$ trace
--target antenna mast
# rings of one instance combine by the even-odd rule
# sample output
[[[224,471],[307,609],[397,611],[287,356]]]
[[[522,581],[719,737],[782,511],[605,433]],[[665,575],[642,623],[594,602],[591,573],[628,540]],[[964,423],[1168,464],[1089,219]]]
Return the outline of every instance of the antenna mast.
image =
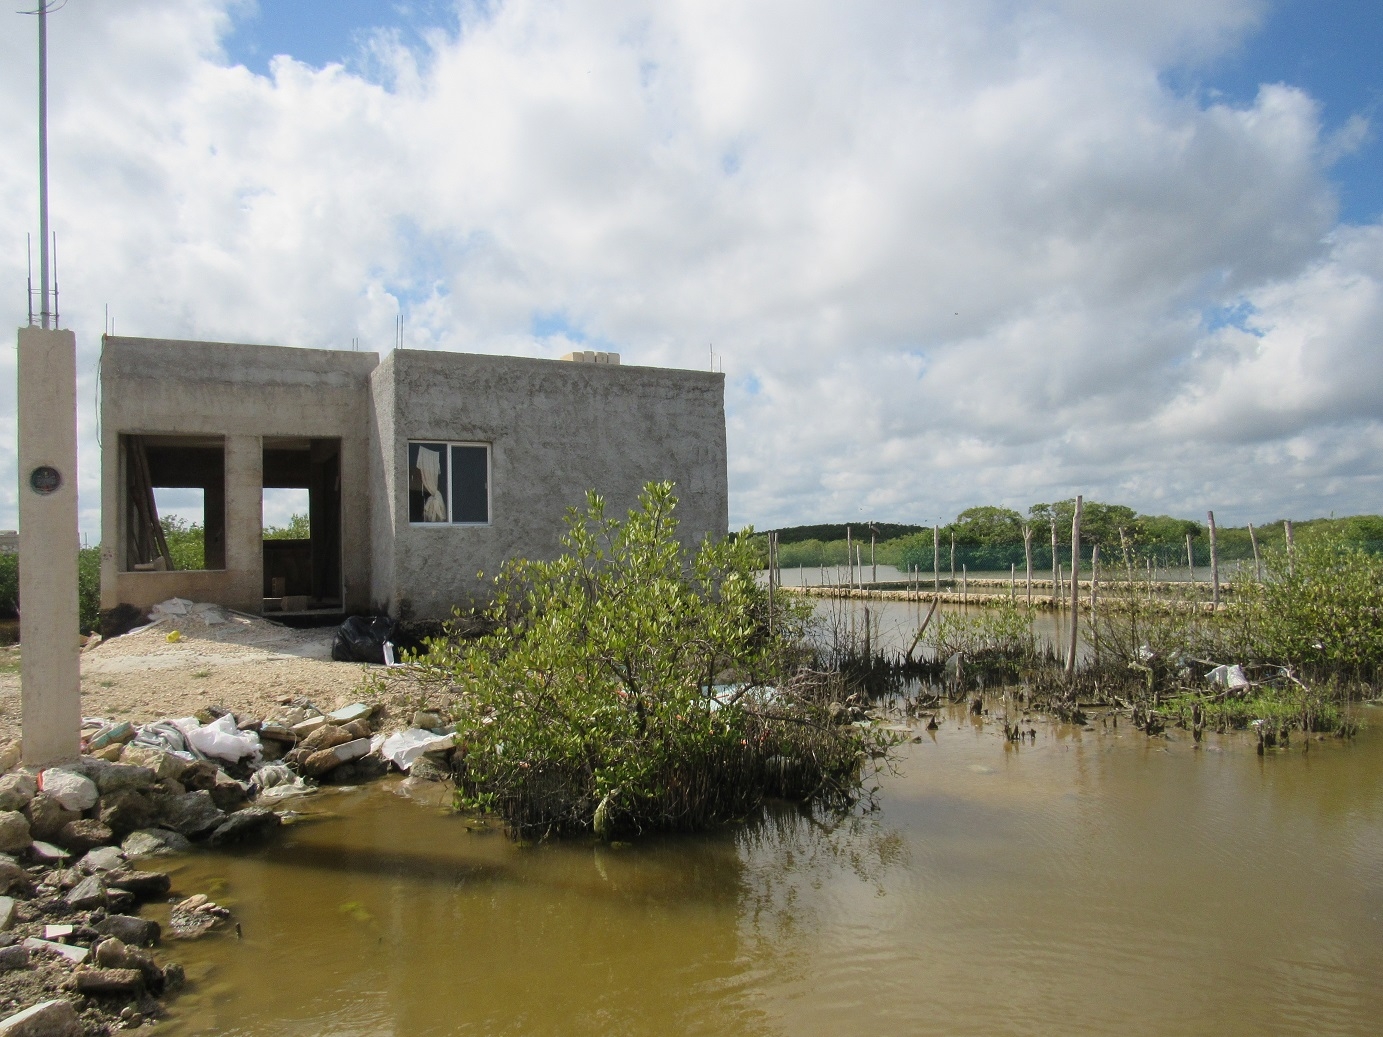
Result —
[[[50,327],[49,296],[48,164],[47,143],[47,41],[46,18],[50,0],[39,0],[37,7],[38,29],[38,49],[39,91],[38,96],[39,146],[40,266],[40,327],[46,329]]]

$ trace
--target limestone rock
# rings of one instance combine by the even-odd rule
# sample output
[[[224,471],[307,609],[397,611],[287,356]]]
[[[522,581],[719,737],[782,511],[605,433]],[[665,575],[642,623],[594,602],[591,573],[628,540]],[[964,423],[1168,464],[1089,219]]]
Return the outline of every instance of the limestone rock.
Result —
[[[216,805],[209,792],[204,789],[168,799],[165,805],[163,823],[185,836],[192,837],[214,828],[224,820],[224,814]]]
[[[75,910],[87,910],[106,906],[106,885],[98,875],[91,875],[79,882],[67,895],[65,899],[68,906]]]
[[[6,893],[17,892],[28,893],[32,891],[32,881],[28,873],[11,856],[0,854],[0,892]]]
[[[101,821],[118,835],[125,835],[132,831],[147,827],[153,822],[156,812],[154,800],[142,790],[126,788],[102,795],[99,817]]]
[[[7,931],[13,923],[15,915],[15,900],[7,896],[0,896],[0,932]]]
[[[29,963],[29,950],[21,945],[11,945],[0,949],[0,972],[27,968]]]
[[[22,743],[16,740],[0,743],[0,773],[7,773],[19,766],[22,756]]]
[[[30,855],[37,862],[41,864],[60,864],[70,858],[71,854],[67,851],[53,844],[40,840],[34,840],[30,846]]]
[[[128,946],[118,938],[110,937],[100,942],[95,949],[95,959],[98,967],[114,969],[132,969],[138,971],[144,981],[156,992],[162,988],[163,982],[162,972],[147,951]]]
[[[128,891],[140,899],[148,900],[166,896],[171,888],[171,878],[168,874],[161,872],[129,870],[108,873],[105,877],[106,884],[113,889]]]
[[[89,851],[77,864],[78,869],[87,874],[94,874],[100,872],[108,872],[122,869],[125,864],[125,857],[118,848],[111,846],[100,846]]]
[[[125,855],[131,858],[161,856],[190,852],[192,844],[183,836],[178,833],[164,829],[143,829],[131,833],[124,841],[121,848]]]
[[[75,1008],[69,1001],[57,999],[42,1002],[0,1021],[0,1037],[83,1037],[83,1027]]]
[[[29,819],[31,833],[34,839],[48,841],[52,841],[66,824],[81,817],[80,811],[66,809],[57,798],[44,792],[38,792],[24,809],[24,813]]]
[[[158,943],[161,933],[160,925],[155,921],[134,916],[121,914],[111,914],[95,925],[95,929],[101,934],[113,937],[130,946],[152,946]]]
[[[237,810],[249,801],[248,791],[245,785],[222,772],[218,772],[217,780],[210,792],[213,800],[217,807],[228,812]]]
[[[333,724],[327,724],[319,728],[307,736],[301,743],[301,748],[307,749],[314,752],[325,749],[329,749],[335,746],[352,740],[352,736],[341,727]]]
[[[49,768],[39,773],[38,786],[39,791],[56,800],[64,809],[80,813],[94,806],[99,798],[99,791],[94,781],[77,771],[60,768]]]
[[[413,714],[411,725],[414,728],[429,730],[437,729],[443,727],[445,722],[441,715],[432,711],[418,711]]]
[[[149,746],[130,745],[126,746],[121,758],[122,762],[150,769],[158,780],[167,779],[180,780],[192,762],[178,756]]]
[[[22,772],[15,772],[0,777],[0,810],[17,811],[27,805],[37,791],[37,782],[32,775]]]
[[[212,834],[208,840],[208,845],[217,846],[238,842],[258,840],[268,836],[279,827],[281,820],[277,814],[271,810],[257,807],[249,807],[230,815]]]
[[[450,775],[450,770],[446,769],[430,756],[424,755],[414,761],[409,771],[410,778],[415,778],[433,782],[446,780]]]
[[[69,982],[71,988],[82,994],[111,995],[128,995],[136,993],[144,984],[144,976],[136,969],[119,969],[97,968],[76,972]]]
[[[28,821],[23,814],[15,810],[0,810],[0,852],[12,853],[27,850],[32,840]]]
[[[84,773],[96,783],[99,793],[103,795],[126,789],[146,789],[152,786],[158,778],[156,772],[151,768],[124,763],[109,763],[104,761],[93,760],[82,768]]]
[[[209,791],[214,788],[221,773],[220,769],[216,764],[206,760],[198,760],[188,766],[178,781],[189,790],[196,791]]]
[[[78,855],[84,854],[94,847],[109,844],[115,840],[115,836],[110,827],[98,820],[81,818],[66,824],[58,833],[54,841]]]

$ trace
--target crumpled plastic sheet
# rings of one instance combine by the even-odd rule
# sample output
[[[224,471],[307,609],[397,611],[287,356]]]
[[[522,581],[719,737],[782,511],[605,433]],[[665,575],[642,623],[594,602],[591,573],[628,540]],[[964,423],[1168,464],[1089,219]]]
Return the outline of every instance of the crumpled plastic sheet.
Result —
[[[408,771],[416,760],[427,752],[442,751],[451,748],[454,743],[455,734],[438,735],[429,730],[418,728],[411,728],[391,735],[384,739],[378,750],[385,759],[393,763],[404,771]]]
[[[233,762],[237,762],[247,757],[258,758],[261,752],[260,742],[257,734],[251,731],[238,731],[233,713],[228,713],[210,724],[202,725],[194,718],[190,717],[177,719],[171,722],[181,731],[189,747],[206,757]]]
[[[140,726],[131,744],[155,749],[190,760],[203,758],[200,754],[189,751],[183,731],[171,721],[158,721]]]
[[[1210,683],[1217,684],[1233,689],[1247,688],[1250,684],[1240,664],[1227,665],[1223,664],[1217,666],[1207,673],[1206,680]]]

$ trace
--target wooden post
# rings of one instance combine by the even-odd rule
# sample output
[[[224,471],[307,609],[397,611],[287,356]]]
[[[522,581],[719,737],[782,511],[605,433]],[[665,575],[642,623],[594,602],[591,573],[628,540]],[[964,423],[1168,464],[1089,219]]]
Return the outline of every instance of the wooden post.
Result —
[[[846,528],[847,536],[847,585],[849,589],[854,590],[853,552],[851,533],[851,528],[848,524]]]
[[[1293,524],[1291,520],[1284,520],[1284,529],[1287,555],[1289,567],[1289,576],[1294,576],[1294,547]]]
[[[776,544],[776,533],[769,531],[768,536],[767,548],[768,552],[768,590],[769,608],[768,623],[770,635],[774,632],[775,584],[774,565],[775,561],[774,557]]]
[[[1026,586],[1027,604],[1031,608],[1032,600],[1032,585],[1033,575],[1032,552],[1032,527],[1025,523],[1023,529],[1026,565]]]
[[[1208,530],[1210,546],[1211,577],[1212,587],[1212,609],[1217,610],[1220,602],[1220,595],[1217,544],[1217,531],[1213,511],[1208,511]]]
[[[966,565],[962,562],[962,604],[968,604],[968,570]]]
[[[1248,526],[1255,566],[1255,579],[1258,583],[1262,581],[1262,573],[1259,549],[1255,531],[1251,521]]]
[[[1079,606],[1079,572],[1080,528],[1083,500],[1082,495],[1076,495],[1072,525],[1071,549],[1072,553],[1071,586],[1071,617],[1069,649],[1066,667],[1066,672],[1068,677],[1074,674],[1077,653]]]
[[[1054,606],[1060,602],[1060,572],[1057,552],[1058,548],[1058,543],[1055,513],[1053,513],[1051,528],[1052,572],[1052,602]]]
[[[871,523],[871,569],[872,573],[871,578],[871,583],[877,583],[877,567],[875,555],[876,531]]]
[[[934,595],[939,595],[939,526],[934,524]]]
[[[952,586],[952,591],[954,592],[956,580],[955,536],[952,532],[950,539],[950,566]]]
[[[1188,572],[1193,591],[1195,587],[1194,560],[1192,542],[1193,538],[1191,533],[1186,535],[1186,546],[1188,562]]]
[[[1011,562],[1010,583],[1010,602],[1014,602],[1016,595],[1016,563]]]
[[[1100,641],[1098,629],[1096,625],[1097,617],[1099,574],[1099,543],[1092,545],[1092,576],[1089,602],[1090,622],[1096,667],[1098,668],[1100,659],[1099,652],[1099,645]]]

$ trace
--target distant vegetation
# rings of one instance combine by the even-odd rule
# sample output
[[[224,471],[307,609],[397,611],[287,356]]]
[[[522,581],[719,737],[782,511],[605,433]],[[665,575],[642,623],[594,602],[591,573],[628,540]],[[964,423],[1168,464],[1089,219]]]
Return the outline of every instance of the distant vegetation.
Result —
[[[939,569],[950,574],[953,537],[956,567],[966,566],[970,571],[1006,571],[1011,564],[1025,568],[1024,527],[1031,531],[1034,570],[1041,574],[1052,566],[1051,531],[1055,522],[1058,538],[1058,559],[1070,566],[1069,541],[1074,500],[1031,505],[1026,516],[1012,509],[990,506],[970,507],[940,529]],[[1196,565],[1209,564],[1209,531],[1203,522],[1162,515],[1143,515],[1124,505],[1084,501],[1081,527],[1082,557],[1087,560],[1098,543],[1102,559],[1111,564],[1126,548],[1141,559],[1150,558],[1160,567],[1186,564],[1186,536],[1192,536],[1192,552]],[[790,527],[778,531],[781,567],[844,565],[847,560],[844,524]],[[874,561],[908,571],[914,566],[924,573],[933,571],[933,532],[930,528],[874,522]],[[1321,518],[1295,522],[1294,530],[1304,535],[1329,532],[1369,553],[1383,553],[1383,516],[1355,516],[1344,518]],[[1252,559],[1253,551],[1248,527],[1217,527],[1217,548],[1221,561]],[[1286,546],[1283,522],[1278,519],[1254,530],[1261,550]],[[864,564],[870,564],[870,523],[849,524],[853,541],[861,545]]]

